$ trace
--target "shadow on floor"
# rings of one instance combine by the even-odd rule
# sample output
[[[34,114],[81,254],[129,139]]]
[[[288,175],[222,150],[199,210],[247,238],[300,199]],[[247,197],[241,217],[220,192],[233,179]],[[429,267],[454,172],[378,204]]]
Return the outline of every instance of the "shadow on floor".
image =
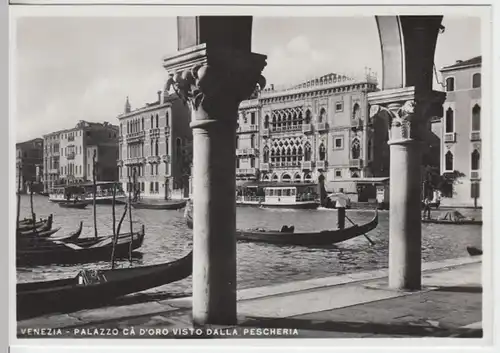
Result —
[[[333,321],[304,319],[296,318],[284,318],[280,319],[257,317],[252,317],[238,324],[242,327],[279,328],[291,328],[301,330],[307,330],[331,332],[346,333],[373,334],[375,338],[377,334],[382,335],[406,336],[415,337],[457,337],[480,338],[483,336],[482,329],[472,329],[441,327],[436,327],[431,325],[411,324],[368,323],[362,322]]]
[[[435,291],[440,292],[445,292],[466,293],[482,293],[482,286],[443,286],[436,288]]]

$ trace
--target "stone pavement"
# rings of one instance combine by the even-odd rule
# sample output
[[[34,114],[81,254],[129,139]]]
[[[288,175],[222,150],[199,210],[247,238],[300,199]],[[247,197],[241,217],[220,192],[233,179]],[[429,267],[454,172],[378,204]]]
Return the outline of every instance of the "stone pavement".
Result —
[[[390,337],[482,337],[481,319],[482,315],[481,257],[467,257],[423,264],[423,289],[416,292],[404,292],[387,289],[387,269],[377,270],[248,289],[238,291],[238,327],[213,327],[200,333],[188,329],[181,332],[175,330],[192,328],[191,317],[191,298],[168,299],[136,304],[84,310],[68,314],[50,315],[18,322],[18,338],[42,338],[33,329],[48,328],[61,328],[60,334],[65,337],[84,338],[152,338],[173,337],[258,338],[308,337],[329,338]],[[136,328],[133,335],[129,332],[132,327]]]

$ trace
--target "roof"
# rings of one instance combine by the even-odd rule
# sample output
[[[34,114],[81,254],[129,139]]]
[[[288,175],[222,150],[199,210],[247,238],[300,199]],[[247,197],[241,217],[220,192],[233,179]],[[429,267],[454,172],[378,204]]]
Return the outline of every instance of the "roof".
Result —
[[[443,67],[440,71],[449,71],[456,70],[468,67],[477,66],[481,66],[482,62],[482,56],[477,56],[470,59],[462,61],[463,60],[457,60],[455,64],[448,66]]]

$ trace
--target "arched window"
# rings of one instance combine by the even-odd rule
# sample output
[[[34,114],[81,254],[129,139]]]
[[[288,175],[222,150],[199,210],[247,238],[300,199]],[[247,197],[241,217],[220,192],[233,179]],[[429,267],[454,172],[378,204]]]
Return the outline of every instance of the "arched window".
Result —
[[[275,173],[272,177],[272,181],[276,181],[277,182],[278,181],[278,177]]]
[[[475,171],[480,169],[480,154],[477,149],[473,149],[475,150],[471,153],[471,170]]]
[[[306,182],[307,181],[311,181],[312,177],[311,174],[306,174],[304,178]]]
[[[303,151],[301,146],[299,146],[298,149],[298,155],[301,156],[303,155]]]
[[[298,172],[296,175],[295,173],[294,180],[296,182],[301,182],[301,176]]]
[[[323,143],[321,143],[319,149],[319,155],[320,161],[324,161],[326,158],[326,149]]]
[[[352,117],[353,120],[356,120],[360,118],[360,107],[358,103],[355,103],[353,108]]]
[[[446,91],[451,92],[449,91],[454,91],[454,83],[455,81],[453,77],[450,77],[446,79]]]
[[[352,141],[351,150],[351,159],[359,159],[360,157],[360,143],[358,139],[356,138]]]
[[[472,131],[480,131],[480,111],[481,109],[479,105],[477,104],[475,104],[472,110]]]
[[[308,124],[311,122],[311,113],[309,109],[306,110],[305,123]]]
[[[481,74],[479,73],[475,73],[472,77],[472,88],[477,88],[481,87]]]
[[[143,116],[141,120],[142,122],[142,129],[144,132],[145,126],[144,122],[144,118]]]
[[[250,162],[250,167],[253,168],[255,167],[255,157],[251,157]]]
[[[159,155],[159,151],[158,140],[156,140],[155,143],[155,155],[157,156]]]
[[[268,163],[269,161],[269,150],[267,146],[264,149],[264,154],[263,159],[264,157],[264,163]]]
[[[453,155],[451,151],[448,151],[445,155],[445,170],[448,171],[453,171],[454,167],[453,166]]]
[[[131,133],[130,132],[130,125],[128,121],[127,123],[127,134]]]
[[[120,135],[123,135],[123,125],[124,124],[120,123]]]
[[[236,147],[238,150],[239,146],[239,136],[236,136]]]
[[[166,120],[166,126],[170,126],[169,117],[169,113],[170,112],[166,111],[166,116],[165,114]]]
[[[250,138],[250,146],[251,148],[255,148],[255,136],[253,133]]]
[[[150,120],[150,129],[153,129],[153,122],[154,118],[152,114]]]
[[[267,129],[269,128],[269,117],[270,116],[266,115],[264,121],[264,128]]]
[[[304,157],[305,161],[310,161],[311,159],[311,147],[309,143],[308,142],[305,146],[304,151],[305,149],[305,153]]]
[[[450,106],[446,111],[445,120],[445,131],[446,133],[450,133],[454,132],[454,113]]]
[[[160,115],[156,114],[156,128],[159,128],[159,116]]]
[[[291,182],[291,176],[288,174],[284,174],[282,177],[282,181],[285,182]]]
[[[326,115],[326,110],[323,108],[321,108],[320,113],[318,118],[318,122],[321,123],[325,121]]]

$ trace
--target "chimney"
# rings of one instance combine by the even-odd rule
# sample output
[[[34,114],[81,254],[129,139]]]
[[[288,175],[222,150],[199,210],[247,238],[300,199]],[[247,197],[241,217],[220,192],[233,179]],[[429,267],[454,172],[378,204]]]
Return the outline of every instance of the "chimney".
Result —
[[[161,95],[162,91],[158,91],[157,93],[158,97],[158,101],[160,105],[162,103],[161,99]]]

